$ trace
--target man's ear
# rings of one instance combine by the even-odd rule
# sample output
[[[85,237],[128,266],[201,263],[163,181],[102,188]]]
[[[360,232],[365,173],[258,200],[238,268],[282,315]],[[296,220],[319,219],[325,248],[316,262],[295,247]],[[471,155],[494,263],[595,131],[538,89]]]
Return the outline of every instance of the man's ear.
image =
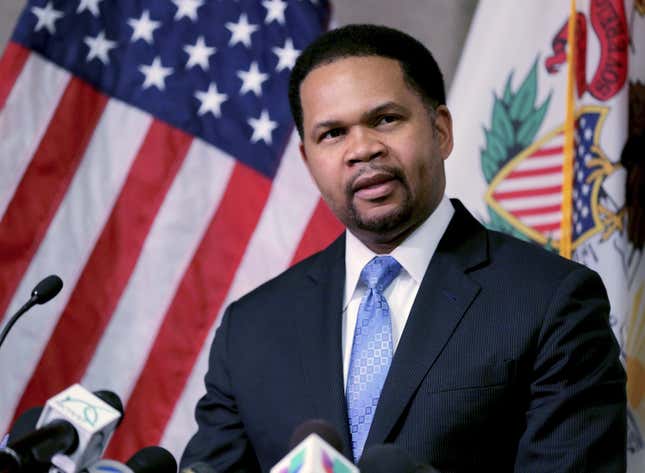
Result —
[[[305,145],[301,142],[299,145],[299,149],[301,157],[305,163],[306,165],[308,162],[308,160],[304,146]]]
[[[444,105],[440,105],[435,110],[435,128],[438,145],[443,160],[448,158],[453,148],[453,140],[452,119],[449,109]]]

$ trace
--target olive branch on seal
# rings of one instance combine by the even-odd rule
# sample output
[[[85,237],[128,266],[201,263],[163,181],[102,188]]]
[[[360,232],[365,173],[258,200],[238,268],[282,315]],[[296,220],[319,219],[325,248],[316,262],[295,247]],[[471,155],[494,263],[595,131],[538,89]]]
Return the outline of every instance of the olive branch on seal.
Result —
[[[534,141],[537,133],[543,121],[551,99],[552,93],[538,106],[537,102],[537,73],[538,59],[536,59],[530,71],[517,89],[513,90],[511,84],[513,77],[513,71],[508,76],[502,97],[494,96],[490,128],[483,127],[486,143],[480,154],[482,171],[487,183],[491,182],[502,167]],[[490,221],[487,225],[490,229],[507,233],[522,239],[529,240],[527,236],[518,231],[492,208],[488,206]]]

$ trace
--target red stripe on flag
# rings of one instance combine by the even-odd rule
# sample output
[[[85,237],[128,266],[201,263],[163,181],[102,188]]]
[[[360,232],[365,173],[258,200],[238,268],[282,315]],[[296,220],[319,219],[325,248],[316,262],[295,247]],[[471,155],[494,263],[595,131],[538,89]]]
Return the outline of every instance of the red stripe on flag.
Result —
[[[5,312],[10,300],[26,270],[61,202],[76,171],[100,116],[107,102],[107,98],[85,82],[77,79],[71,79],[59,102],[58,106],[40,143],[0,222],[0,306],[0,314]]]
[[[20,412],[29,407],[42,404],[50,396],[62,390],[82,377],[134,268],[144,242],[160,206],[187,153],[192,137],[159,121],[154,121],[150,127],[108,219],[84,268],[66,306],[15,411]]]
[[[558,147],[542,148],[541,148],[537,150],[530,155],[532,157],[551,156],[561,154],[563,153],[563,146],[556,146]]]
[[[562,191],[562,187],[563,186],[559,185],[552,186],[546,187],[512,191],[494,192],[493,197],[498,201],[506,199],[519,198],[525,197],[540,196],[554,194],[560,194]]]
[[[147,445],[158,444],[176,403],[182,392],[208,334],[220,310],[269,195],[271,183],[263,176],[241,164],[236,164],[221,202],[180,284],[158,333],[143,370],[127,404],[127,414],[111,441],[106,457],[126,460],[137,450]],[[203,286],[204,281],[208,283],[208,287]]]
[[[511,213],[517,217],[530,216],[550,213],[557,212],[561,210],[561,204],[556,204],[554,205],[538,207],[533,207],[524,209],[514,210]]]
[[[561,225],[561,221],[559,221],[548,224],[546,224],[532,225],[532,228],[539,232],[544,233],[555,231],[560,229]]]
[[[520,170],[516,170],[510,173],[505,179],[508,179],[539,176],[543,175],[561,173],[562,171],[562,165],[556,165],[543,168],[532,169]]]
[[[344,227],[329,209],[324,201],[320,199],[304,232],[298,247],[292,259],[291,265],[295,264],[300,261],[316,252],[321,250],[330,244],[343,231]]]
[[[0,61],[0,110],[4,107],[7,98],[26,62],[30,53],[28,49],[14,42],[9,42]]]

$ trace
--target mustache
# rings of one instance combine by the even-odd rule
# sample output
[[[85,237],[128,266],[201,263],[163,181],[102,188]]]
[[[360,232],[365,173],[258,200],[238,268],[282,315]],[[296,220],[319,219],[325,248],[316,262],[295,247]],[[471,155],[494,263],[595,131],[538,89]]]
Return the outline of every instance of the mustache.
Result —
[[[360,168],[358,172],[349,180],[345,187],[345,193],[348,198],[353,197],[355,184],[357,180],[366,175],[380,174],[389,176],[390,178],[398,180],[407,188],[407,181],[403,172],[400,168],[382,164],[377,164],[371,162]]]

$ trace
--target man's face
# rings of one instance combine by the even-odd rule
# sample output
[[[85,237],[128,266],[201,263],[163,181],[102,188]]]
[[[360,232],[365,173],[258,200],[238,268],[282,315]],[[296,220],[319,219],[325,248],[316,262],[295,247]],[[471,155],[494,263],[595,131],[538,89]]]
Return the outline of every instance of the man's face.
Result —
[[[305,78],[300,88],[304,133],[301,153],[326,202],[349,230],[370,247],[391,243],[397,244],[426,219],[438,205],[445,187],[444,161],[452,149],[451,115],[443,105],[431,113],[418,94],[405,81],[398,61],[378,56],[342,58],[313,69]]]

